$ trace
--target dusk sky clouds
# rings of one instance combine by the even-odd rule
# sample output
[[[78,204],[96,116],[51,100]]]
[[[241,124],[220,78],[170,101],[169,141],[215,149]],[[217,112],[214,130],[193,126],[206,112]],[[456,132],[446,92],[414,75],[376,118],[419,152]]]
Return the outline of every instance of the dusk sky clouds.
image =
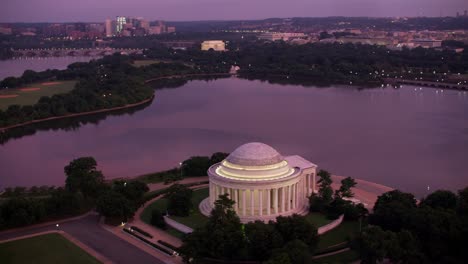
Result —
[[[161,19],[171,21],[256,19],[275,17],[305,17],[328,16],[421,16],[453,16],[458,12],[462,13],[468,6],[468,0],[1,0],[0,11],[0,22],[74,22],[78,21],[89,22],[94,21],[99,22],[119,15],[139,17],[143,17],[149,20]]]

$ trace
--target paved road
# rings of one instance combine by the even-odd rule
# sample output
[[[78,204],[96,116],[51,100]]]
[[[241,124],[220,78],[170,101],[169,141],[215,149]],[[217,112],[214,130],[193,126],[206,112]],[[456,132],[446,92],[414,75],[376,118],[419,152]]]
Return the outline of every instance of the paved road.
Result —
[[[89,215],[83,218],[60,224],[59,229],[65,231],[96,251],[109,259],[114,263],[131,264],[137,263],[142,264],[150,263],[152,264],[164,263],[153,256],[145,252],[133,245],[125,241],[99,226],[99,216],[95,215]],[[54,225],[34,228],[6,233],[0,233],[0,240],[31,234],[39,232],[57,229],[58,228]]]

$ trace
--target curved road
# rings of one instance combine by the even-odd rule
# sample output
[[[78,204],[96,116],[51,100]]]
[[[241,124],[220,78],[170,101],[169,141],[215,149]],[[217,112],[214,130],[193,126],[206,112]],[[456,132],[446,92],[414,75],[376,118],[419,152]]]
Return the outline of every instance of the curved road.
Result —
[[[135,246],[129,243],[101,227],[99,223],[99,216],[94,214],[90,214],[82,218],[62,223],[59,225],[58,229],[63,230],[110,260],[114,263],[131,264],[137,263],[142,264],[155,264],[153,263],[160,264],[164,263],[155,257],[147,253]],[[3,240],[50,230],[57,230],[57,227],[53,224],[44,226],[27,228],[16,231],[8,232],[8,231],[0,233],[0,240]]]

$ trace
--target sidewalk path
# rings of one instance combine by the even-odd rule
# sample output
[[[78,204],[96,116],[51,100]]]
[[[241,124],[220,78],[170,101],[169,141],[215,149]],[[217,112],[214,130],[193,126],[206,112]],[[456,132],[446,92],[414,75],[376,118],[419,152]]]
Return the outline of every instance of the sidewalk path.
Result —
[[[198,177],[188,177],[174,183],[186,184],[195,183],[197,182],[208,181],[208,176],[202,176]],[[173,183],[171,184],[165,184],[162,182],[160,183],[147,184],[150,190],[150,191],[154,191],[170,187]]]
[[[133,244],[126,241],[102,228],[99,223],[99,216],[94,214],[88,214],[85,216],[74,220],[62,222],[57,229],[55,223],[48,223],[48,225],[43,225],[27,228],[17,229],[12,232],[2,232],[0,235],[0,240],[4,240],[43,232],[48,231],[63,231],[69,234],[82,243],[103,256],[113,263],[132,264],[136,263],[143,264],[159,264],[166,263],[153,255],[149,254]]]

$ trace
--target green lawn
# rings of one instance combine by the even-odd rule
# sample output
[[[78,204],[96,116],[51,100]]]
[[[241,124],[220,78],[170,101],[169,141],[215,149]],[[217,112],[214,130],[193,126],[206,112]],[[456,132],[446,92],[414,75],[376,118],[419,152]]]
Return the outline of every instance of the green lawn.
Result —
[[[146,175],[137,176],[136,179],[145,183],[159,183],[168,180],[180,179],[181,178],[180,171],[177,169],[173,169],[169,170],[160,172],[145,174]]]
[[[350,250],[344,252],[329,256],[317,259],[314,259],[313,263],[324,264],[329,264],[340,263],[338,264],[347,263],[351,263],[358,260],[359,256],[357,252]]]
[[[92,263],[100,263],[100,262],[77,246],[59,234],[54,233],[8,242],[0,244],[0,262],[3,264],[12,264],[19,263],[37,264],[42,263],[46,264],[53,263],[81,264]]]
[[[159,63],[163,61],[157,60],[136,60],[133,62],[133,66],[137,67],[141,67],[149,65]]]
[[[207,217],[201,213],[199,209],[199,205],[203,199],[207,198],[209,195],[209,188],[202,188],[204,189],[195,190],[193,193],[192,202],[194,207],[189,216],[187,217],[183,217],[171,216],[171,218],[181,223],[194,229],[198,227],[204,226],[208,220],[208,217]]]
[[[193,193],[192,202],[194,207],[191,213],[188,217],[183,217],[169,216],[173,219],[179,222],[192,228],[195,228],[203,225],[207,222],[208,218],[202,214],[199,210],[198,206],[202,200],[209,196],[209,192],[208,188],[202,188],[204,189],[195,190]],[[154,209],[158,209],[162,212],[166,212],[167,206],[167,199],[162,198],[162,199],[157,200],[148,206],[142,213],[141,218],[145,223],[150,224],[151,217],[151,213]]]
[[[333,221],[334,220],[329,220],[324,214],[313,212],[315,213],[310,213],[304,217],[316,227],[318,228],[327,224]]]
[[[346,242],[348,238],[359,232],[359,221],[355,221],[349,222],[350,221],[345,221],[336,228],[320,236],[319,244],[318,245],[318,249],[321,250],[334,245],[344,242]],[[364,228],[364,223],[363,226]]]
[[[38,102],[39,98],[43,96],[51,96],[55,94],[67,93],[74,89],[76,81],[61,81],[56,84],[49,85],[45,85],[41,83],[29,84],[21,88],[40,88],[39,90],[31,91],[22,91],[19,89],[12,89],[0,90],[0,109],[4,110],[8,108],[8,106],[16,104],[21,105],[32,105]],[[1,98],[1,97],[6,95],[17,95],[16,97],[6,98]]]

